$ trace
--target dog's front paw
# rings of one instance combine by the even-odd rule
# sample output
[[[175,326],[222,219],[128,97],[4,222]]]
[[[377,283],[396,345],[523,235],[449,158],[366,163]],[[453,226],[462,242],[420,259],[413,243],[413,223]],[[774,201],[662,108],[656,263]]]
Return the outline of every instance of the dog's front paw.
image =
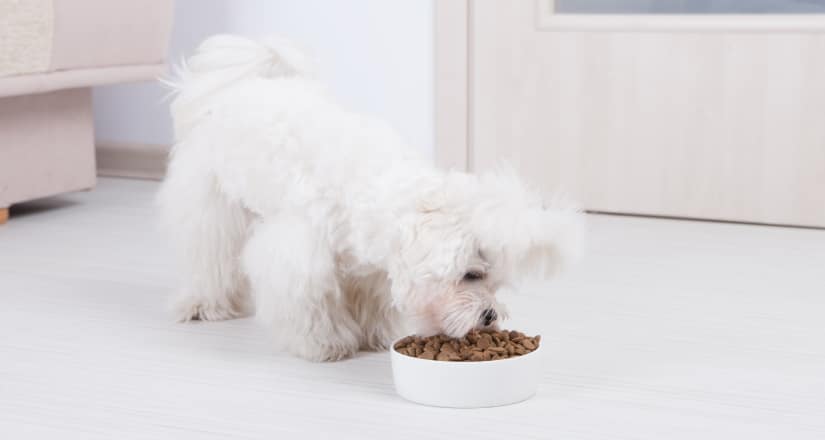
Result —
[[[288,351],[297,356],[315,362],[325,362],[342,360],[353,356],[360,349],[358,329],[347,325],[326,328],[322,332],[316,328],[311,331],[286,342],[286,347]]]
[[[329,362],[342,360],[353,356],[358,350],[358,345],[343,344],[335,343],[321,343],[323,344],[305,345],[298,349],[291,350],[295,355],[314,362]]]

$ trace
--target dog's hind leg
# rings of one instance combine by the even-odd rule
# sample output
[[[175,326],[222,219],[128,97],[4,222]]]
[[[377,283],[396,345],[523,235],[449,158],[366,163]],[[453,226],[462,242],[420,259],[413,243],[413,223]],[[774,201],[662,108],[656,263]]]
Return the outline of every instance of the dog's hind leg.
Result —
[[[269,327],[277,345],[296,355],[314,361],[325,361],[338,360],[352,355],[358,350],[360,341],[360,330],[347,307],[346,300],[337,278],[335,258],[324,235],[319,231],[314,230],[304,218],[281,213],[255,226],[243,252],[243,266],[249,279],[256,306],[256,316]]]
[[[186,167],[179,161],[186,161],[186,151],[174,157],[159,196],[160,207],[172,242],[177,245],[182,265],[183,285],[173,302],[173,310],[178,321],[201,320],[223,320],[249,315],[252,307],[246,280],[240,268],[240,253],[247,234],[249,214],[237,203],[231,202],[220,192],[212,175],[199,168]]]

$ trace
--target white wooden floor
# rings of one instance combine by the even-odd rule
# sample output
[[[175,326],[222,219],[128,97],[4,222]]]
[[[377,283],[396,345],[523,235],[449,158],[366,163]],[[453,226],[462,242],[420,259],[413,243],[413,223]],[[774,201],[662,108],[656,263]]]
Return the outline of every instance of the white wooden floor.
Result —
[[[387,353],[373,353],[335,364],[312,364],[270,352],[261,330],[250,319],[216,323],[174,324],[163,308],[176,274],[161,238],[153,230],[151,200],[156,183],[105,179],[96,190],[21,207],[0,230],[0,439],[118,439],[257,438],[528,439],[825,439],[825,231],[590,215],[591,237],[589,257],[564,279],[553,284],[525,286],[525,293],[509,301],[516,327],[541,329],[548,356],[539,395],[516,406],[479,410],[454,410],[423,407],[403,401],[393,393]]]

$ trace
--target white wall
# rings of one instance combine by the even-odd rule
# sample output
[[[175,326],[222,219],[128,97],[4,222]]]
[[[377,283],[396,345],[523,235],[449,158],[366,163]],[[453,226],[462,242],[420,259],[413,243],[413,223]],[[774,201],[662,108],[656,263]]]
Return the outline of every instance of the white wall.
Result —
[[[320,62],[322,78],[329,82],[333,91],[346,106],[380,116],[397,128],[410,144],[432,156],[434,140],[433,65],[433,0],[177,0],[175,23],[170,49],[170,60],[175,63],[191,51],[203,38],[216,33],[234,33],[251,36],[277,34],[286,36],[311,50]],[[142,143],[169,145],[172,140],[168,103],[163,100],[167,92],[159,83],[145,83],[95,88],[94,96],[97,142]]]

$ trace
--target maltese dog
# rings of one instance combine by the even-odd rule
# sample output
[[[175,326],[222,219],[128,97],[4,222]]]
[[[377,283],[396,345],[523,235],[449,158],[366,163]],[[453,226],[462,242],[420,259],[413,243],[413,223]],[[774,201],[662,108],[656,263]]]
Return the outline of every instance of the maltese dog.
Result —
[[[581,214],[572,206],[561,202],[545,203],[511,172],[482,176],[438,170],[381,121],[343,109],[313,75],[312,61],[288,42],[276,39],[260,41],[225,35],[208,38],[180,69],[172,109],[176,140],[158,200],[164,222],[180,252],[184,281],[174,306],[179,321],[228,319],[255,314],[282,349],[314,361],[339,360],[360,350],[382,350],[406,331],[424,335],[443,333],[457,338],[476,328],[495,327],[506,313],[495,294],[517,278],[531,272],[550,273],[577,254],[582,230]]]

